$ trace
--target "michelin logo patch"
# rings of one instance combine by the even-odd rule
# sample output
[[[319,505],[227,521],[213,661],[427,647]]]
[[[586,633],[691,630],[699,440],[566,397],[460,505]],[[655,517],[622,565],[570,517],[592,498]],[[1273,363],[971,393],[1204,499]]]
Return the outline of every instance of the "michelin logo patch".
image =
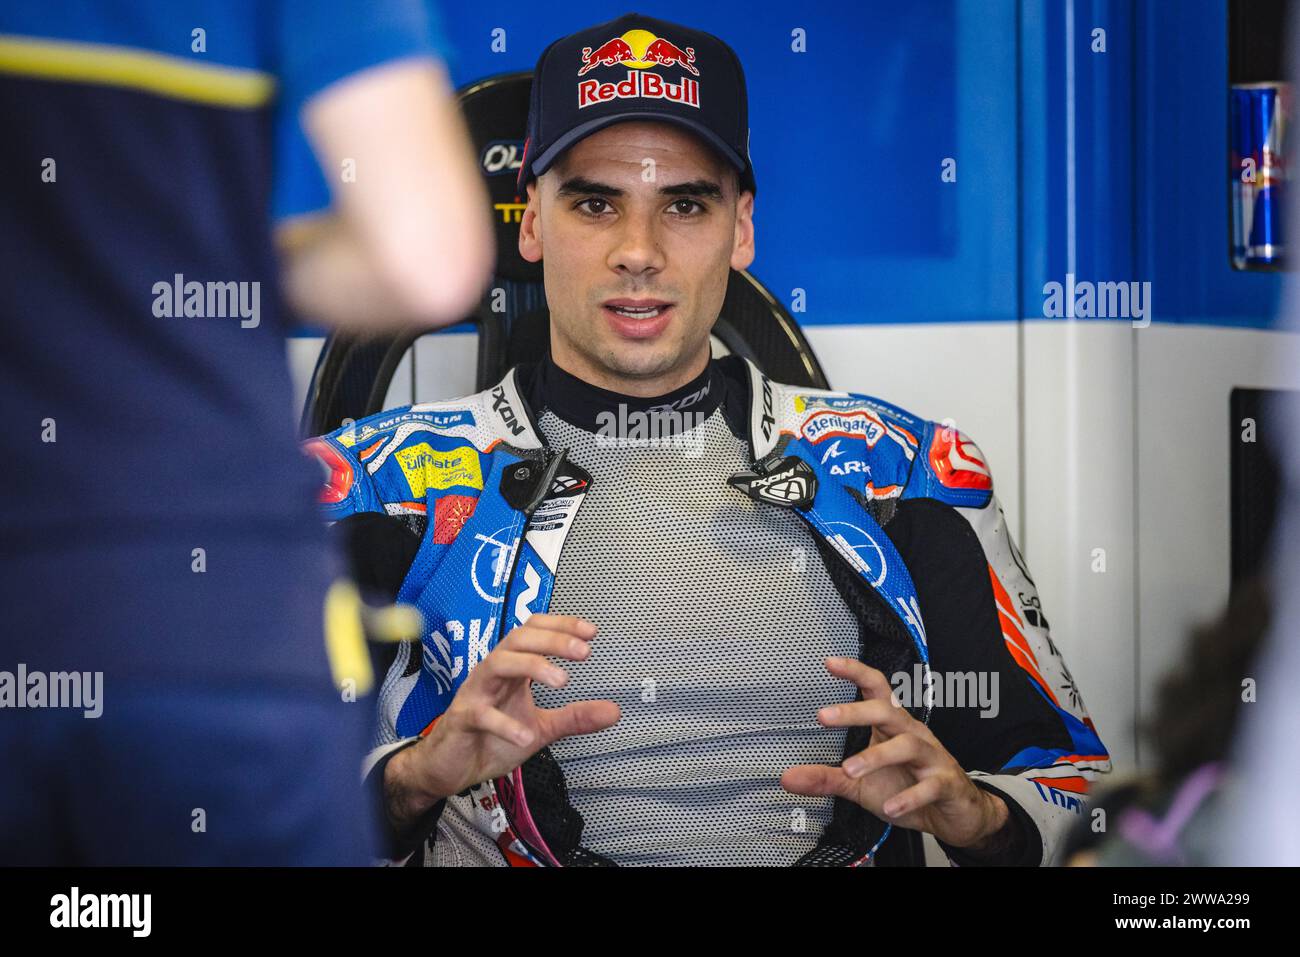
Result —
[[[435,412],[419,412],[411,411],[372,423],[365,424],[359,429],[352,427],[336,435],[337,441],[345,447],[350,447],[382,432],[389,431],[406,422],[418,422],[436,430],[442,430],[464,425],[473,427],[476,423],[473,414],[468,410],[452,410]]]

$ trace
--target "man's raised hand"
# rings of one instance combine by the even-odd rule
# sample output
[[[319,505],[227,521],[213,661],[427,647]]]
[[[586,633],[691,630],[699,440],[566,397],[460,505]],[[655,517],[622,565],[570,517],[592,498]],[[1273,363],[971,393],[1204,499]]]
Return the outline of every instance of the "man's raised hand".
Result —
[[[883,673],[855,659],[827,658],[826,667],[833,675],[854,682],[862,692],[862,700],[823,708],[818,713],[818,721],[826,727],[871,726],[872,732],[868,748],[848,757],[840,766],[800,765],[789,768],[780,779],[783,787],[792,793],[806,795],[835,795],[855,802],[883,820],[907,828],[928,832],[950,845],[979,851],[993,844],[1007,825],[1009,812],[1002,799],[979,789],[929,728],[901,707]]]
[[[536,614],[512,631],[471,671],[447,708],[420,742],[394,756],[386,768],[384,785],[389,818],[398,829],[411,822],[440,800],[481,782],[503,776],[523,764],[529,757],[560,738],[602,730],[616,723],[621,713],[616,703],[608,700],[578,701],[557,709],[539,709],[532,699],[531,682],[536,681],[557,689],[568,683],[568,672],[547,660],[547,656],[575,661],[588,659],[597,629],[595,623],[572,616]]]

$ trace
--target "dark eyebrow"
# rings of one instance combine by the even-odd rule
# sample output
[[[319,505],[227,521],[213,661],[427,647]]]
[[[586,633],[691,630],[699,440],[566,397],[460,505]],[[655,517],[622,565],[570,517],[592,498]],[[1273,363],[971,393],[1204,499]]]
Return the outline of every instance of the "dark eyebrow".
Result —
[[[624,195],[624,191],[616,187],[586,179],[580,176],[575,176],[563,181],[557,192],[558,196],[573,195],[597,195],[613,197],[618,197]]]
[[[664,195],[703,198],[722,199],[722,193],[720,185],[715,181],[700,179],[661,188],[659,192]]]
[[[622,189],[575,175],[564,181],[556,191],[559,196],[573,195],[619,197],[625,195]],[[661,195],[684,197],[722,199],[721,187],[716,181],[700,179],[661,188],[659,191]]]

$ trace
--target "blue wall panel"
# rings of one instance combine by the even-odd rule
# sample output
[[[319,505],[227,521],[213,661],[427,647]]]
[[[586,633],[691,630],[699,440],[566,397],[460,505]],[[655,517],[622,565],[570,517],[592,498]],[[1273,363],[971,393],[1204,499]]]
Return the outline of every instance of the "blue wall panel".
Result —
[[[654,15],[710,30],[734,45],[746,67],[751,93],[752,152],[760,188],[756,209],[758,256],[752,271],[785,303],[796,287],[806,290],[808,311],[796,317],[808,324],[1003,320],[1041,316],[1047,280],[1151,281],[1155,321],[1268,326],[1281,292],[1278,275],[1235,273],[1228,262],[1226,0],[920,0],[861,4],[668,0],[654,6]],[[531,69],[540,50],[559,35],[627,12],[624,4],[577,2],[558,9],[498,3],[441,7],[453,79],[459,86],[501,72]],[[293,118],[283,119],[286,154],[276,211],[286,214],[313,209],[327,196]],[[807,32],[807,53],[793,53],[790,36],[797,27]],[[940,181],[945,157],[957,160],[957,183]],[[1106,29],[1106,53],[1091,50],[1096,28]],[[505,51],[492,52],[493,30],[505,30]]]
[[[906,322],[1011,319],[1016,315],[1015,3],[1011,0],[955,3],[949,0],[865,4],[750,2],[665,2],[654,5],[654,15],[717,33],[736,49],[747,71],[751,102],[752,152],[760,188],[756,207],[758,257],[751,270],[787,304],[795,287],[806,290],[808,311],[797,318],[808,323]],[[531,68],[543,47],[558,36],[626,12],[626,4],[588,3],[567,4],[562,10],[490,3],[443,8],[442,21],[454,49],[449,63],[457,86],[499,73]],[[299,157],[289,162],[277,210],[282,214],[304,211],[325,201],[316,172],[303,170],[301,144],[290,144]],[[946,157],[957,159],[957,183],[941,182],[941,164]],[[792,30],[806,30],[807,53],[792,52]],[[505,30],[506,51],[491,51],[494,29]],[[292,123],[285,123],[287,137],[296,139]]]
[[[1234,271],[1229,262],[1227,0],[1138,1],[1138,28],[1141,41],[1136,62],[1138,158],[1136,164],[1141,183],[1137,213],[1140,267],[1152,283],[1158,319],[1163,321],[1261,327],[1272,326],[1281,291],[1280,274]]]

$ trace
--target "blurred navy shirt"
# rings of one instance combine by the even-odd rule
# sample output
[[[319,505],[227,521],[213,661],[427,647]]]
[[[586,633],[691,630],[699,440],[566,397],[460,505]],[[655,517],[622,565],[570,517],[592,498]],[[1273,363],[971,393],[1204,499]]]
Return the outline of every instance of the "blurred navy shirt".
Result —
[[[440,55],[442,37],[421,0],[47,0],[0,4],[0,190],[0,409],[11,450],[0,486],[0,554],[12,562],[7,587],[37,589],[61,573],[72,606],[80,593],[97,596],[93,623],[78,609],[80,626],[102,633],[115,620],[139,623],[138,642],[118,637],[120,663],[159,645],[163,619],[146,613],[169,602],[190,615],[216,614],[238,600],[254,606],[296,594],[303,609],[319,606],[324,535],[313,506],[320,473],[297,449],[284,337],[286,323],[272,241],[272,187],[278,127],[294,122],[303,103],[331,83],[368,67],[407,57]],[[250,644],[213,653],[233,667],[250,666],[267,652]],[[69,546],[117,556],[78,563],[52,558],[48,551]],[[210,547],[207,579],[191,570],[190,547]],[[76,640],[60,632],[42,646],[52,652]],[[21,613],[8,624],[17,632],[33,620]],[[259,620],[240,611],[239,627],[255,627]],[[189,649],[181,657],[194,662],[210,652]]]

